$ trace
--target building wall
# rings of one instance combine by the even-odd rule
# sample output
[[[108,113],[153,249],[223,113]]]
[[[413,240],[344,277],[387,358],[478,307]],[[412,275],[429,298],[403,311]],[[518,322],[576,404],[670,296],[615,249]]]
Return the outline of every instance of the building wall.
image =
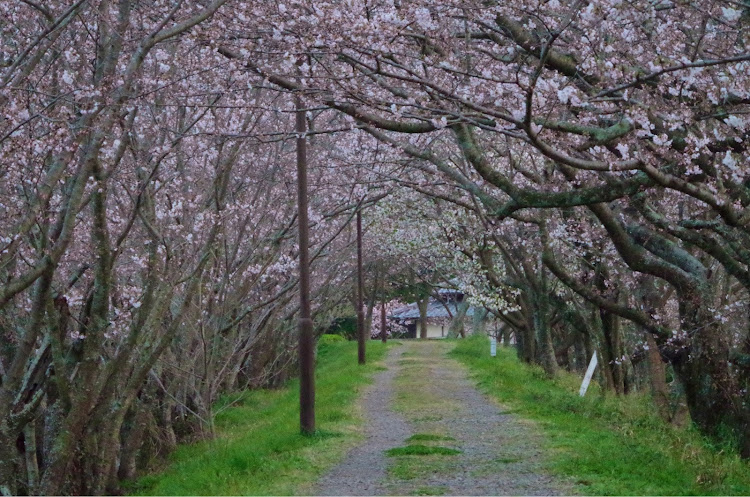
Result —
[[[447,325],[440,326],[442,325],[427,324],[427,338],[443,338],[447,335],[448,329]]]
[[[446,338],[448,334],[450,323],[448,321],[443,325],[427,323],[427,338]],[[407,333],[406,338],[420,338],[420,329],[421,331],[419,320],[415,320],[413,324],[407,326],[407,329],[414,334]],[[471,321],[467,319],[465,322],[465,328],[467,335],[472,334]]]

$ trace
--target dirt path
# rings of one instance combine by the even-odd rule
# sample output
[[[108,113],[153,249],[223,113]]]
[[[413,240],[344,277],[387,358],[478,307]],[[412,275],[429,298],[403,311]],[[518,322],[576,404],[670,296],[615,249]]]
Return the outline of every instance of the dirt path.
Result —
[[[446,355],[452,345],[447,342],[405,341],[390,350],[386,363],[387,370],[377,374],[374,384],[366,393],[362,401],[367,423],[366,438],[363,444],[350,451],[343,462],[322,478],[316,490],[317,495],[555,495],[571,493],[570,487],[543,473],[540,462],[539,435],[533,427],[516,416],[509,414],[478,392],[463,366]],[[420,450],[429,454],[386,456],[386,450],[408,446],[407,452]],[[434,453],[453,449],[461,452],[451,455]]]
[[[404,440],[410,436],[411,430],[405,419],[390,408],[393,401],[393,386],[395,378],[399,371],[398,363],[405,347],[392,347],[385,361],[386,370],[376,374],[374,383],[364,394],[362,404],[366,419],[366,439],[363,444],[353,449],[345,456],[345,460],[320,480],[314,495],[384,495],[387,491],[383,485],[386,476],[388,461],[383,451],[402,444]]]

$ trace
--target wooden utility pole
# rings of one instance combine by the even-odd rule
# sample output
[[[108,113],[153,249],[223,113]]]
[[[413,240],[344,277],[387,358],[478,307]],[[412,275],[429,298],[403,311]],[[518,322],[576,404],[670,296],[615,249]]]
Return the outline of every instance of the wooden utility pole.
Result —
[[[361,210],[358,210],[356,219],[357,229],[357,324],[358,346],[358,363],[363,366],[366,362],[366,349],[365,326],[365,318],[363,306],[363,273],[362,250],[362,227]]]
[[[299,342],[298,341],[300,368],[300,429],[303,434],[311,434],[315,432],[315,398],[313,325],[311,317],[310,292],[309,237],[307,172],[306,147],[306,112],[303,107],[302,96],[298,91],[295,96],[297,171],[299,238],[300,302],[300,316],[298,324]]]

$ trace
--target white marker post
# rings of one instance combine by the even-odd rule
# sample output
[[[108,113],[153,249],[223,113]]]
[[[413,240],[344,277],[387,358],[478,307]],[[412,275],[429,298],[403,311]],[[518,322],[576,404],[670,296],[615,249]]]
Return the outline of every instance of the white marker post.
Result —
[[[580,389],[579,394],[582,398],[584,396],[587,390],[591,380],[593,376],[594,371],[598,363],[596,352],[594,352],[587,370]]]
[[[490,353],[491,357],[496,357],[497,351],[497,341],[495,337],[491,335],[490,340]]]

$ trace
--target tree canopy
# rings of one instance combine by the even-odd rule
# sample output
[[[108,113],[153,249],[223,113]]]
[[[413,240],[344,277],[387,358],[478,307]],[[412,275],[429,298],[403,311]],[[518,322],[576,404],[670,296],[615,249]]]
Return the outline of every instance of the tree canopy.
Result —
[[[511,2],[460,0],[290,1],[286,2],[87,0],[20,1],[0,3],[0,489],[3,494],[112,493],[150,459],[192,436],[210,436],[215,402],[226,391],[282,384],[296,369],[295,323],[299,313],[295,140],[304,138],[308,148],[312,317],[318,334],[346,312],[355,285],[355,214],[363,211],[369,315],[387,280],[401,297],[425,298],[434,283],[451,283],[503,323],[524,361],[540,363],[550,376],[560,368],[581,369],[595,349],[603,359],[601,382],[618,394],[665,383],[664,364],[674,375],[694,421],[709,436],[731,436],[742,455],[750,457],[750,322],[750,48],[750,4],[745,0],[535,0]],[[307,133],[294,134],[295,97],[303,107]]]

